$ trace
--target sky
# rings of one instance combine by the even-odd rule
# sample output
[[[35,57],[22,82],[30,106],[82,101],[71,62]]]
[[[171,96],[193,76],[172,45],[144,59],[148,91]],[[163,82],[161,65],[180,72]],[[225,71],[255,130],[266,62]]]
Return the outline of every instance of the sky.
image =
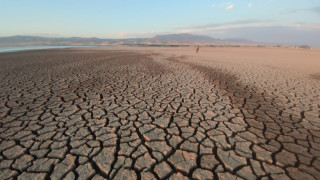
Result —
[[[207,35],[216,38],[224,39],[233,38],[241,38],[259,42],[297,44],[306,44],[320,47],[320,0],[207,0],[0,0],[0,36],[27,35],[53,37],[87,37],[110,38],[125,38],[152,37],[156,35],[178,33],[187,33],[199,35]]]

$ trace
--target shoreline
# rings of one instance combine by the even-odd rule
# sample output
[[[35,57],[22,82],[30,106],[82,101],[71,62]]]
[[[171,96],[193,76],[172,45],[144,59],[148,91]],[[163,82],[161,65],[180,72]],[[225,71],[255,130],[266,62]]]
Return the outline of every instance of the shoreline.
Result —
[[[97,47],[95,46],[13,46],[9,47],[0,47],[0,53],[17,52],[25,51],[38,50],[54,49],[58,49],[73,48],[82,48]]]

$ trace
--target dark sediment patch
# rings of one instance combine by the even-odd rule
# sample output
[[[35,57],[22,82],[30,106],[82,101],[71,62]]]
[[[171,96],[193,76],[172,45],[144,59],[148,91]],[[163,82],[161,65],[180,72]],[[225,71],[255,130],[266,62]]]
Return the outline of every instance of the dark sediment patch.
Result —
[[[254,146],[258,145],[263,150],[267,150],[271,152],[272,160],[273,158],[272,164],[276,164],[279,157],[278,153],[285,151],[298,152],[296,151],[284,146],[282,142],[290,142],[294,139],[306,139],[306,137],[311,138],[315,136],[319,136],[320,134],[314,131],[310,132],[305,129],[302,124],[304,117],[304,111],[300,111],[293,113],[285,107],[285,101],[278,100],[276,96],[261,90],[251,85],[241,82],[237,76],[220,69],[198,64],[185,60],[184,57],[172,57],[167,60],[174,62],[181,63],[202,74],[210,82],[219,89],[219,92],[231,99],[232,106],[240,110],[244,117],[244,119],[248,125],[246,132],[239,132],[240,136],[245,139],[250,139],[250,133],[254,134],[259,138],[265,139],[266,140],[256,142],[252,145]],[[320,79],[320,75],[314,75],[313,78]],[[290,177],[290,171],[284,172]],[[294,165],[299,167],[299,161]],[[256,152],[256,156],[260,152]]]
[[[168,59],[168,60],[182,63],[189,66],[190,68],[199,72],[202,74],[212,83],[218,88],[219,88],[221,93],[230,97],[232,102],[232,105],[247,112],[253,113],[257,111],[261,111],[265,112],[270,111],[278,112],[279,115],[283,108],[282,102],[278,101],[272,95],[262,91],[250,85],[242,83],[236,76],[221,69],[214,68],[189,62],[183,61],[184,57],[173,57]],[[265,117],[260,115],[261,120],[268,117],[267,113]],[[272,115],[274,119],[277,119],[277,116]],[[273,101],[267,101],[267,99],[271,100]]]
[[[314,74],[310,75],[310,77],[311,79],[320,80],[320,73],[316,73],[318,74]]]

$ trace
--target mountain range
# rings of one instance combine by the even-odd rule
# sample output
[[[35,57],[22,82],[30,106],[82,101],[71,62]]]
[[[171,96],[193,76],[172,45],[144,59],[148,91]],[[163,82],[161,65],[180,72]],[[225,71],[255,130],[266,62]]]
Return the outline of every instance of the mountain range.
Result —
[[[246,44],[254,42],[244,39],[216,39],[209,36],[195,35],[184,33],[180,34],[176,34],[158,35],[151,38],[138,38],[116,39],[105,39],[93,37],[92,38],[74,37],[63,38],[57,37],[51,37],[29,36],[19,36],[21,35],[5,37],[0,37],[0,46],[37,46],[50,45],[54,46],[59,45],[192,45],[197,44],[201,45],[232,44]]]

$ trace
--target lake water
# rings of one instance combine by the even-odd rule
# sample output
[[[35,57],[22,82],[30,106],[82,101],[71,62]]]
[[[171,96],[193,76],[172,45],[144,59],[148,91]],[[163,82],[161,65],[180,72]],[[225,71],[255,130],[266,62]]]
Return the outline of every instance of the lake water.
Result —
[[[32,50],[49,49],[63,48],[80,47],[95,47],[93,46],[21,46],[17,47],[0,47],[0,53],[7,52],[12,52],[28,50]]]

